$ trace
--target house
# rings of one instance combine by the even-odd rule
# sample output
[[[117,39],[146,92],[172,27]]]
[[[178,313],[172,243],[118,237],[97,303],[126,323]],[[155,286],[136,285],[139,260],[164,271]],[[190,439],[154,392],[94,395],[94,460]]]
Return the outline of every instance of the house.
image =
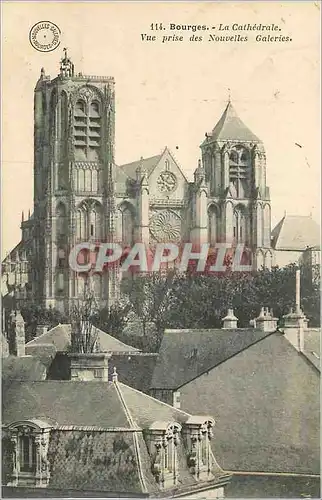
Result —
[[[285,317],[284,333],[276,330],[276,321],[268,310],[263,309],[254,323],[255,328],[237,329],[237,319],[231,310],[224,320],[224,328],[216,330],[166,330],[163,339],[151,382],[151,394],[185,411],[207,413],[215,415],[217,432],[216,451],[219,460],[225,469],[236,473],[271,474],[319,475],[320,469],[319,433],[320,423],[319,385],[320,381],[319,358],[312,359],[312,350],[318,357],[317,335],[307,334],[310,339],[309,345],[295,337],[301,332],[302,338],[306,333],[304,328],[300,329],[294,320],[295,312],[291,318]]]
[[[138,391],[120,382],[115,369],[111,380],[108,374],[108,362],[111,355],[104,353],[70,354],[71,364],[71,380],[43,380],[5,379],[2,385],[2,433],[3,467],[2,474],[3,496],[20,496],[27,497],[40,496],[83,496],[128,497],[178,497],[195,498],[209,494],[211,498],[222,498],[229,476],[217,463],[212,446],[214,420],[212,416],[189,413],[175,408]],[[93,378],[89,382],[89,372]]]

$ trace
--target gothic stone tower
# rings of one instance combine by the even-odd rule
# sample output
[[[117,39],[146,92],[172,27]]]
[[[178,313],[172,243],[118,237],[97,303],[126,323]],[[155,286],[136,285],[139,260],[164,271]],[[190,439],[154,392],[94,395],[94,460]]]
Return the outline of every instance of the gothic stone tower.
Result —
[[[237,115],[230,101],[229,101],[223,114],[211,133],[206,134],[206,138],[201,145],[203,166],[198,168],[195,175],[200,177],[204,172],[205,186],[204,192],[207,197],[207,213],[205,213],[205,203],[201,204],[200,208],[203,212],[204,221],[201,225],[199,232],[204,232],[203,239],[208,240],[212,245],[216,242],[243,243],[251,252],[253,269],[263,266],[270,268],[272,264],[271,233],[271,206],[269,189],[266,184],[266,157],[263,143],[246,126]]]
[[[110,77],[90,76],[75,74],[74,67],[65,50],[65,55],[61,61],[60,73],[54,80],[45,75],[43,68],[35,89],[34,108],[34,215],[35,259],[33,267],[33,293],[38,303],[67,311],[71,300],[82,295],[85,284],[85,279],[80,279],[69,269],[68,260],[69,251],[77,242],[93,240],[107,241],[112,230],[110,214],[114,205],[113,193],[114,179],[114,138],[115,112],[114,79]],[[104,282],[100,274],[92,277],[92,283],[96,296],[102,299],[108,297],[109,282]]]

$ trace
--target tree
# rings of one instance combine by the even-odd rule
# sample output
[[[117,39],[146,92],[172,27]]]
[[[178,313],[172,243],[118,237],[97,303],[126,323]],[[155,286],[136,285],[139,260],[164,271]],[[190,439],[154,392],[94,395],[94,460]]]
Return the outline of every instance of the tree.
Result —
[[[93,320],[97,313],[97,307],[93,293],[87,289],[85,292],[84,299],[80,299],[73,304],[70,315],[71,327],[71,351],[75,353],[90,353],[95,352],[98,346],[97,345],[98,331],[93,325]]]
[[[56,309],[51,307],[47,308],[37,305],[33,304],[21,308],[21,313],[25,322],[26,342],[32,340],[36,335],[37,326],[42,325],[46,325],[50,329],[54,327],[60,323],[64,323],[68,322],[68,317]]]
[[[132,310],[141,319],[144,335],[147,336],[147,325],[152,321],[157,327],[158,344],[164,328],[220,328],[228,308],[233,308],[238,320],[239,327],[248,327],[250,320],[257,317],[262,307],[268,307],[273,310],[275,317],[281,318],[288,313],[291,307],[295,307],[295,274],[298,266],[292,264],[283,268],[275,267],[252,272],[234,272],[228,267],[225,273],[209,275],[195,272],[190,270],[186,273],[181,274],[175,273],[169,278],[157,274],[137,277],[127,291]],[[301,305],[310,322],[311,326],[319,325],[320,304],[320,297],[319,284],[313,280],[309,269],[301,266]]]
[[[128,321],[128,314],[130,310],[130,304],[123,301],[120,301],[108,308],[103,308],[93,317],[93,321],[94,325],[106,332],[109,333],[118,338],[121,338],[122,332]]]
[[[140,321],[146,348],[155,350],[159,345],[163,331],[166,325],[167,314],[170,307],[171,295],[171,291],[178,276],[176,272],[173,270],[165,274],[161,272],[155,272],[147,274],[135,275],[132,279],[127,281],[122,290],[124,295],[127,299],[129,305],[129,309]],[[146,338],[149,330],[150,338]]]

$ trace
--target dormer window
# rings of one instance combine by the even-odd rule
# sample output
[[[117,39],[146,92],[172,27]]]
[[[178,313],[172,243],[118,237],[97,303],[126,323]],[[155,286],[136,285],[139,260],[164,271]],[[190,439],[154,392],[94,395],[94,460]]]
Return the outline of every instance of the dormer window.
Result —
[[[152,470],[157,482],[162,489],[170,488],[176,485],[178,481],[179,473],[177,447],[178,447],[181,428],[180,424],[174,422],[168,424],[164,422],[156,422],[149,427],[148,435],[148,439],[152,461]]]
[[[189,418],[185,425],[184,431],[186,443],[186,445],[189,451],[188,458],[188,465],[191,472],[197,480],[209,480],[212,476],[212,467],[213,463],[211,446],[212,430],[214,423],[214,419],[195,416]]]
[[[32,435],[23,435],[19,437],[19,445],[20,467],[20,472],[29,472],[36,473],[36,448],[35,437]]]
[[[8,426],[5,430],[9,449],[6,451],[11,453],[12,459],[12,467],[7,486],[30,486],[45,487],[48,485],[50,474],[47,456],[50,432],[50,426],[46,422],[39,420],[31,420],[29,421],[14,423]]]

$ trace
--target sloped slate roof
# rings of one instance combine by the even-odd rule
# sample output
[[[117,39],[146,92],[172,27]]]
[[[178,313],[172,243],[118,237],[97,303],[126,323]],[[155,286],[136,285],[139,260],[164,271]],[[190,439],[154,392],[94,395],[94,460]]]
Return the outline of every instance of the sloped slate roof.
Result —
[[[109,361],[109,366],[112,374],[114,367],[115,367],[121,381],[126,384],[145,393],[149,392],[152,377],[156,362],[158,357],[158,353],[141,353],[137,354],[112,355]]]
[[[130,177],[134,179],[136,179],[136,171],[138,167],[142,164],[143,168],[146,170],[148,175],[152,172],[160,160],[162,156],[162,154],[158,154],[160,155],[153,156],[145,159],[132,162],[131,163],[120,166],[121,169]]]
[[[2,359],[2,379],[3,383],[9,383],[14,380],[27,381],[36,381],[45,380],[46,376],[46,366],[38,359],[31,356],[18,357],[16,356],[9,356],[9,357]]]
[[[320,474],[320,453],[319,449],[320,435],[319,372],[299,354],[281,333],[273,333],[215,368],[209,374],[197,379],[181,390],[182,407],[187,411],[214,414],[216,421],[215,431],[216,441],[216,456],[224,470],[237,471],[282,472]]]
[[[320,328],[308,328],[304,333],[304,354],[315,367],[320,371],[321,369],[321,359],[320,353],[321,355],[320,342]]]
[[[71,325],[67,324],[60,324],[40,336],[35,338],[26,344],[26,352],[28,352],[32,346],[34,354],[37,345],[39,348],[39,352],[41,352],[46,344],[53,344],[58,352],[62,352],[67,350],[71,341]],[[98,340],[101,352],[106,352],[110,351],[115,352],[132,352],[139,351],[137,348],[127,345],[110,335],[95,327],[93,327],[93,333],[98,332]]]
[[[320,226],[309,216],[285,215],[272,231],[272,246],[277,250],[292,250],[303,251],[308,247],[312,247],[320,244]]]
[[[39,346],[47,344],[51,344],[55,346],[56,351],[65,351],[70,342],[71,329],[71,325],[67,324],[59,324],[53,328],[29,341],[26,345],[26,349],[28,350],[29,346],[34,348],[35,346]]]
[[[137,458],[136,445],[132,432],[99,432],[68,430],[70,431],[52,431],[48,453],[48,457],[51,463],[51,473],[49,483],[49,488],[56,488],[67,492],[71,489],[79,490],[79,496],[82,497],[82,491],[101,491],[104,497],[104,491],[115,492],[115,496],[119,493],[133,493],[137,495],[144,490],[140,475],[141,465]],[[153,486],[157,489],[155,481]]]
[[[175,408],[172,406],[162,402],[137,390],[122,383],[118,382],[118,387],[122,394],[126,403],[126,405],[134,421],[142,428],[148,428],[154,421],[176,421],[180,423],[184,423],[189,419],[190,415],[185,412]]]
[[[206,330],[202,329],[178,330],[166,330],[164,334],[159,352],[159,356],[154,371],[151,384],[151,388],[158,389],[177,389],[191,380],[228,359],[244,349],[268,335],[268,334],[259,330],[252,328],[246,329],[233,329],[229,330],[221,329]]]
[[[184,412],[142,393],[119,382],[103,382],[45,381],[43,382],[14,382],[9,385],[3,383],[2,420],[5,425],[15,421],[39,418],[53,423],[49,444],[48,457],[51,464],[51,474],[49,487],[65,490],[72,488],[82,490],[153,493],[157,497],[172,496],[172,490],[161,491],[151,473],[151,461],[141,432],[157,420],[168,423],[174,421],[184,423],[192,416]],[[200,482],[188,473],[186,460],[181,447],[179,453],[180,482],[173,488],[174,492],[200,488]],[[212,465],[213,480],[204,482],[204,486],[210,486],[227,477],[215,460]]]
[[[83,382],[79,381],[61,381],[46,380],[27,382],[21,381],[3,382],[2,409],[2,420],[5,425],[14,421],[35,418],[54,418],[58,425],[71,426],[93,426],[107,428],[115,427],[130,428],[123,406],[113,383],[98,381]]]
[[[52,418],[56,421],[58,426],[90,426],[102,428],[147,428],[155,421],[177,421],[182,423],[188,420],[189,414],[175,408],[119,382],[117,383],[101,381],[56,381],[52,380],[36,381],[10,381],[5,380],[2,385],[3,389],[2,403],[3,413],[2,417],[4,425],[15,421],[36,418],[46,419]]]
[[[206,139],[203,144],[205,144],[211,140],[224,141],[229,140],[245,142],[261,142],[259,138],[246,126],[238,116],[231,102],[229,101],[222,116],[210,134],[208,135],[209,139]]]

